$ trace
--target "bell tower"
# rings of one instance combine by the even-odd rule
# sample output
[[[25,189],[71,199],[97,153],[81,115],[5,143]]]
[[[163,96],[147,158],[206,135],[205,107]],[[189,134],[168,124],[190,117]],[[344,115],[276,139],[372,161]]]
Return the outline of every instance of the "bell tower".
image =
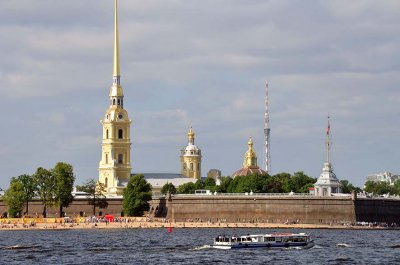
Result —
[[[202,159],[201,151],[194,143],[195,138],[195,134],[191,126],[190,129],[188,133],[187,132],[188,140],[188,145],[184,148],[181,151],[180,162],[181,160],[181,174],[187,177],[191,178],[200,179],[201,177],[201,157]]]
[[[104,119],[100,121],[103,129],[102,146],[102,154],[99,166],[99,182],[104,184],[107,191],[107,195],[122,195],[123,190],[129,180],[131,173],[131,158],[130,153],[131,149],[130,130],[130,125],[132,122],[129,118],[128,113],[124,108],[124,100],[123,89],[120,83],[119,43],[118,28],[117,0],[114,0],[114,43],[113,66],[113,82],[109,94],[109,106],[105,114]]]

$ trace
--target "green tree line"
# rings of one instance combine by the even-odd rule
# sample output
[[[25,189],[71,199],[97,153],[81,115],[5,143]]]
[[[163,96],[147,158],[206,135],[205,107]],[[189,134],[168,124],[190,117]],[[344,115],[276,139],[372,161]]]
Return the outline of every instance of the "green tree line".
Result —
[[[8,206],[8,213],[10,217],[19,217],[23,216],[23,211],[25,207],[24,213],[27,214],[29,210],[29,201],[37,197],[43,203],[43,216],[46,217],[48,207],[57,206],[59,209],[60,218],[62,216],[63,208],[68,207],[73,200],[72,191],[75,179],[73,171],[73,167],[69,164],[62,162],[58,162],[55,167],[49,170],[39,167],[33,175],[24,174],[10,179],[10,187],[5,192],[3,198]]]
[[[219,186],[217,186],[213,178],[200,179],[193,183],[187,183],[179,186],[176,193],[185,194],[195,193],[194,192],[199,189],[206,189],[212,192],[231,193],[242,193],[246,192],[263,193],[287,193],[291,192],[298,193],[308,193],[308,189],[313,186],[317,179],[308,176],[301,172],[297,172],[292,175],[287,173],[281,173],[271,176],[267,174],[262,175],[254,174],[247,176],[241,176],[233,178],[229,177],[229,176],[221,178],[221,182]]]
[[[396,195],[400,195],[400,180],[398,180],[392,185],[391,186],[388,182],[382,181],[366,181],[364,190],[367,192],[372,193],[376,195],[382,195],[387,194]]]
[[[310,187],[313,187],[317,179],[308,176],[302,172],[297,172],[292,175],[288,173],[279,173],[272,176],[265,174],[264,175],[254,174],[247,176],[240,176],[233,179],[229,176],[221,178],[221,182],[219,186],[217,186],[213,178],[200,179],[193,183],[190,182],[179,186],[177,189],[170,183],[165,184],[161,191],[162,193],[181,194],[193,194],[197,190],[204,189],[212,192],[229,193],[243,193],[247,192],[262,193],[287,193],[291,192],[298,193],[308,193]],[[354,190],[360,192],[360,188],[354,186],[346,180],[342,180],[341,183],[343,193],[350,193]]]

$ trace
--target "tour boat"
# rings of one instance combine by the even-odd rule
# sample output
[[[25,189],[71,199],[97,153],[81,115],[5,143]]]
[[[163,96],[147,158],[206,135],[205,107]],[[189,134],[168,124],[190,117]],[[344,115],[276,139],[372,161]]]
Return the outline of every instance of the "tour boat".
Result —
[[[222,249],[247,248],[287,248],[291,247],[310,248],[314,246],[313,241],[308,234],[302,233],[273,233],[271,234],[260,234],[254,235],[238,236],[226,237],[225,235],[221,235],[217,236],[214,240],[213,248]]]

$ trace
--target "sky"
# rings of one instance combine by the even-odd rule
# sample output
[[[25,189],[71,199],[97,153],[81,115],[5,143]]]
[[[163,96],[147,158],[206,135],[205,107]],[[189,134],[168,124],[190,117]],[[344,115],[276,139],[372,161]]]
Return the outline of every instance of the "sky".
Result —
[[[400,143],[400,0],[331,1],[325,0],[119,0],[121,83],[124,89],[125,105],[131,119],[132,167],[134,173],[178,173],[180,149],[187,144],[187,131],[191,125],[196,133],[195,143],[203,153],[202,175],[206,176],[209,169],[218,168],[226,176],[241,168],[249,137],[253,138],[259,165],[263,167],[265,82],[268,81],[271,137],[271,173],[302,171],[313,177],[319,177],[325,158],[325,143],[327,116],[331,116],[332,160],[334,171],[339,179],[346,179],[357,186],[363,186],[366,175],[386,171],[399,173]],[[0,188],[8,188],[10,178],[23,174],[33,174],[38,167],[52,168],[59,160],[73,165],[77,184],[98,176],[98,167],[101,155],[102,120],[108,105],[108,94],[112,81],[113,34],[113,0],[0,0],[0,89],[2,121],[0,125]]]

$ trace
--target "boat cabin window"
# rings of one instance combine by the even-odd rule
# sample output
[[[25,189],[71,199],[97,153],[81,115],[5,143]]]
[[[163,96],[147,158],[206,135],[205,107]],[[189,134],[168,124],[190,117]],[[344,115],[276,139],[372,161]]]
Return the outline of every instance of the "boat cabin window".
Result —
[[[275,237],[265,237],[264,243],[265,242],[271,242],[275,241]]]

